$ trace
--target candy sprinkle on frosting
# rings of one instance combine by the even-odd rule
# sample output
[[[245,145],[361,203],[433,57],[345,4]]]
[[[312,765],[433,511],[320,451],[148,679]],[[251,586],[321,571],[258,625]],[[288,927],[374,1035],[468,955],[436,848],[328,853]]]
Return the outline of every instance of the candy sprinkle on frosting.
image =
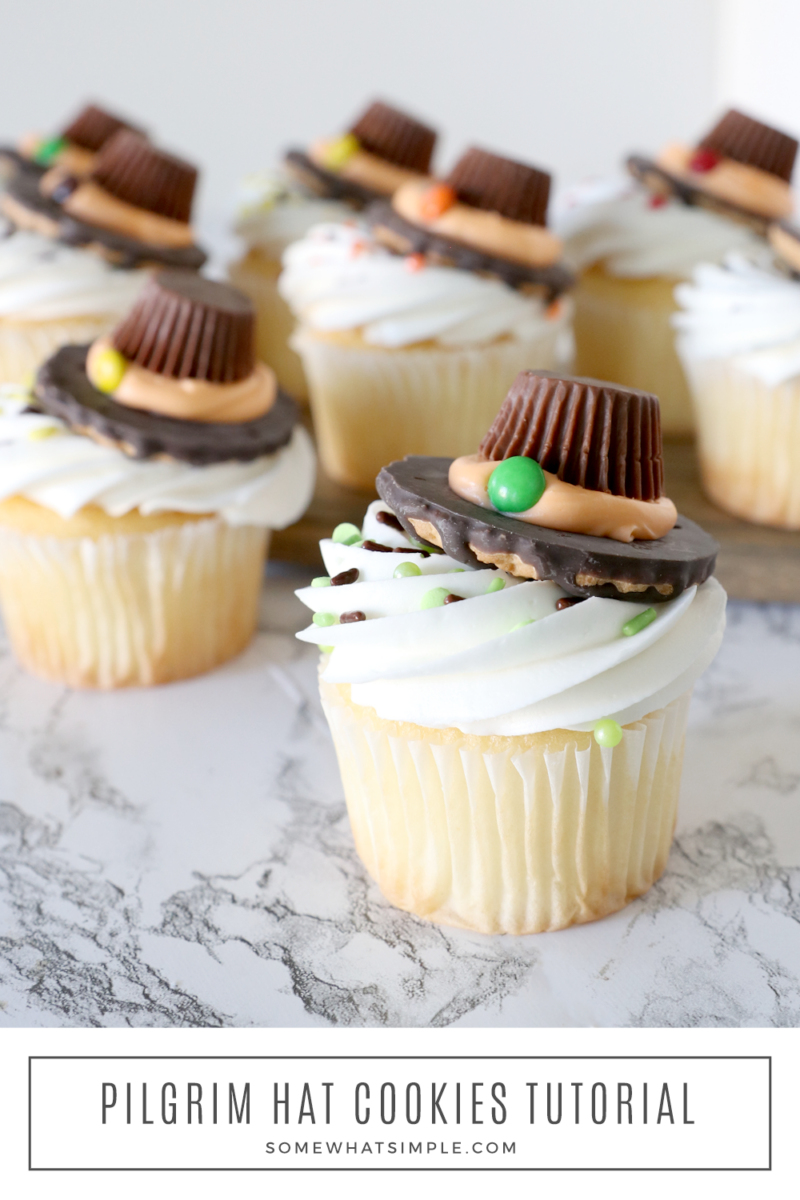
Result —
[[[347,545],[351,545],[361,540],[361,531],[354,524],[345,522],[338,524],[331,534],[333,542]]]
[[[401,562],[394,570],[393,577],[398,579],[422,575],[421,568],[415,563],[411,562]]]
[[[447,598],[450,594],[447,588],[443,587],[437,587],[429,590],[423,594],[419,607],[423,610],[443,606],[446,602]]]
[[[656,618],[657,614],[654,608],[650,607],[624,624],[622,628],[622,636],[632,636],[640,632],[652,623]]]
[[[605,747],[612,748],[616,746],[621,742],[623,734],[622,727],[614,720],[610,718],[604,718],[597,722],[594,727],[593,734],[594,738],[598,745]]]

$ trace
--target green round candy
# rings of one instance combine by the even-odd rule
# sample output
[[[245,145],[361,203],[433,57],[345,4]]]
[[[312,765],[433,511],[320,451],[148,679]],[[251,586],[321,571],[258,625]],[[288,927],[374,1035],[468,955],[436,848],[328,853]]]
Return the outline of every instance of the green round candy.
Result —
[[[622,636],[632,636],[643,630],[656,619],[657,614],[655,608],[651,607],[634,617],[623,625],[622,632]]]
[[[321,653],[325,654],[332,653],[334,649],[334,646],[329,646],[319,645],[318,648]]]
[[[361,540],[361,532],[359,528],[351,523],[345,522],[337,525],[332,534],[332,540],[336,543],[350,545]]]
[[[51,165],[60,152],[66,147],[66,140],[60,137],[54,138],[46,139],[39,143],[33,155],[34,161],[41,166],[47,166]]]
[[[594,739],[600,746],[612,748],[616,746],[621,742],[623,734],[622,727],[615,721],[609,718],[599,720],[595,725],[593,732]]]
[[[456,568],[451,570],[449,573],[465,573],[465,569],[461,568]]]
[[[398,564],[393,573],[394,578],[398,579],[422,575],[421,569],[416,563],[409,561],[405,561]]]
[[[423,594],[420,604],[421,609],[428,609],[443,606],[446,598],[450,593],[449,589],[442,587],[437,587],[429,590]]]
[[[497,511],[513,513],[525,511],[537,503],[545,489],[546,483],[543,470],[536,460],[523,456],[513,456],[499,463],[489,478],[487,489],[490,501]]]
[[[497,592],[504,589],[505,585],[505,581],[501,578],[496,578],[491,581],[486,590],[486,594]]]
[[[314,614],[312,619],[314,624],[320,627],[328,627],[336,624],[338,619],[335,614],[328,612],[318,612]]]
[[[511,628],[510,633],[524,627],[534,622],[536,618],[526,618],[519,621]]]
[[[91,356],[88,372],[91,383],[100,391],[107,393],[113,392],[120,384],[128,368],[128,361],[124,356],[112,347],[108,347],[95,355]]]
[[[325,576],[312,578],[311,587],[327,587],[331,586],[331,577]]]

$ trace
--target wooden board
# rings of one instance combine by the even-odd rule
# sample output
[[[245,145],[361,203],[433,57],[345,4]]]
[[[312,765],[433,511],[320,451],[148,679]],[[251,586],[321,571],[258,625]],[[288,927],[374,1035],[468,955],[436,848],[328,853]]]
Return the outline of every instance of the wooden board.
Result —
[[[721,511],[708,500],[701,490],[694,446],[689,441],[670,441],[665,446],[665,468],[667,491],[681,512],[704,527],[720,542],[720,548],[716,574],[732,598],[760,601],[800,602],[800,532],[790,533],[744,522]],[[271,558],[321,567],[318,545],[320,539],[329,535],[336,524],[347,520],[360,526],[366,505],[378,494],[349,490],[320,475],[314,498],[304,518],[290,529],[273,534]]]

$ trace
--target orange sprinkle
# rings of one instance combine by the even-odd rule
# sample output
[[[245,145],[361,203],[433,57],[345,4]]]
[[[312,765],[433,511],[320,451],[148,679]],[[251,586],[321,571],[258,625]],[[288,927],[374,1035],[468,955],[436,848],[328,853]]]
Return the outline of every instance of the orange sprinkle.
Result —
[[[447,184],[440,183],[432,186],[423,194],[420,203],[420,213],[425,220],[435,220],[456,203],[457,197],[455,190]]]
[[[563,301],[559,298],[551,303],[548,307],[545,314],[546,319],[551,320],[555,320],[562,314],[563,308]]]
[[[404,263],[406,270],[412,273],[416,273],[424,268],[426,264],[425,256],[419,252],[406,257]]]

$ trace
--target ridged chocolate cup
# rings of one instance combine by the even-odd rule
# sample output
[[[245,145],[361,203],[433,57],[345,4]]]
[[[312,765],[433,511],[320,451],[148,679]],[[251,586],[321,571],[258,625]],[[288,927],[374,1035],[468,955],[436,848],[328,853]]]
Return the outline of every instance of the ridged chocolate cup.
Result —
[[[69,125],[61,133],[61,137],[88,151],[96,153],[120,130],[128,130],[145,137],[144,131],[125,120],[95,105],[91,104],[84,107]]]
[[[767,172],[788,183],[791,179],[798,147],[797,139],[733,109],[728,111],[711,131],[699,142],[699,147],[744,164]]]
[[[377,100],[371,104],[349,131],[356,136],[364,150],[404,169],[422,174],[428,174],[437,134],[434,130],[399,110]]]
[[[563,376],[544,371],[529,370],[519,373],[480,448],[483,458],[498,461],[517,455],[535,459],[542,468],[566,482],[589,489],[646,501],[658,500],[663,494],[663,464],[659,401],[653,394],[593,379]]]
[[[189,223],[198,175],[197,169],[190,164],[153,146],[146,138],[128,129],[123,129],[114,134],[99,152],[91,178],[115,197],[134,206],[183,223]]]
[[[116,349],[132,362],[156,373],[173,378],[192,378],[214,383],[232,383],[248,377],[255,367],[255,315],[252,303],[246,295],[231,286],[206,279],[190,271],[170,270],[160,272],[148,280],[136,304],[112,334],[112,342]]]
[[[509,219],[545,227],[551,182],[549,174],[529,165],[491,153],[472,146],[463,154],[445,180],[455,191],[460,201],[479,209],[496,212]]]

